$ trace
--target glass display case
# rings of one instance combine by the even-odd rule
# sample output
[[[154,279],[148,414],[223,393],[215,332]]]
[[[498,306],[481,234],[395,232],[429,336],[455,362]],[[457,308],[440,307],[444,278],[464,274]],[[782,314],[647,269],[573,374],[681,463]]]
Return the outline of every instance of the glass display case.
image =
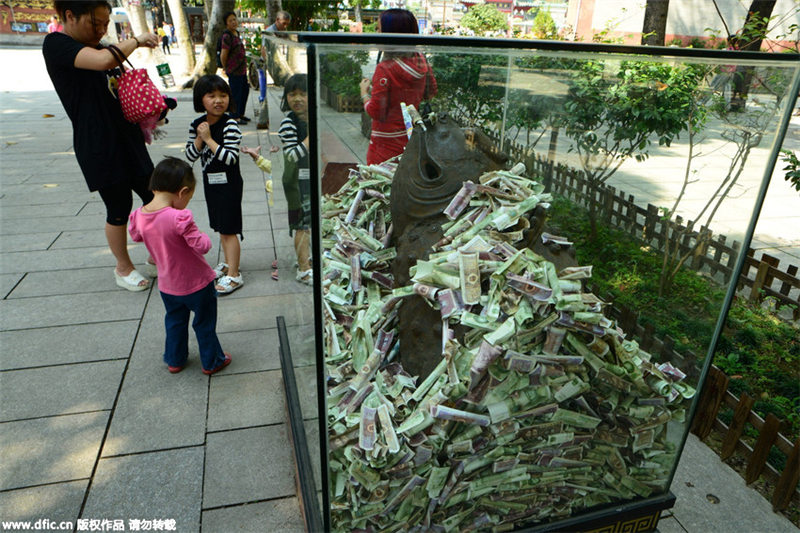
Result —
[[[310,165],[315,321],[313,325],[314,366],[288,361],[301,406],[291,421],[302,434],[303,494],[309,529],[386,531],[651,530],[674,499],[669,489],[744,257],[732,248],[727,269],[715,267],[709,242],[719,232],[740,240],[747,250],[800,84],[797,56],[710,50],[632,47],[566,42],[319,33],[296,35],[298,52],[307,58]],[[686,337],[664,340],[657,325],[662,321],[685,324]],[[687,283],[707,283],[701,301],[679,295]],[[310,355],[310,335],[295,341],[282,337],[282,351],[295,353],[299,341]],[[361,78],[373,81],[364,98],[358,93]],[[659,271],[654,282],[643,282],[645,269]],[[399,155],[377,162],[374,156],[391,154],[399,142]]]

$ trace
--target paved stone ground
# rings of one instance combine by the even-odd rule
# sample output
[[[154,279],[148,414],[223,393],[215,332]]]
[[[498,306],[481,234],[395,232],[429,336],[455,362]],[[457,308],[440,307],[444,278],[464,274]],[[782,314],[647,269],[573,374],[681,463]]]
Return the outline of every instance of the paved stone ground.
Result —
[[[47,79],[38,50],[3,49],[0,58],[20,80],[0,79],[0,403],[0,520],[175,519],[179,531],[230,532],[303,531],[294,481],[281,378],[275,317],[281,314],[287,319],[310,444],[316,442],[311,289],[295,282],[292,249],[287,229],[285,201],[277,182],[275,206],[266,205],[261,172],[247,160],[241,160],[245,184],[242,264],[246,285],[235,293],[220,299],[219,333],[224,347],[234,355],[232,366],[209,378],[202,374],[195,354],[184,372],[171,376],[161,361],[163,306],[155,289],[132,294],[113,285],[112,260],[102,233],[103,206],[97,193],[88,193],[71,149],[71,127]],[[701,443],[690,436],[672,487],[679,501],[659,525],[662,532],[749,531],[778,532],[797,530]],[[149,148],[155,162],[165,155],[180,156],[189,122],[194,118],[190,93],[176,93],[180,106],[172,114],[167,137]],[[353,117],[323,111],[327,133],[335,132],[355,154],[365,154],[366,144]],[[271,138],[252,124],[243,128],[245,144],[269,146]],[[209,227],[201,187],[190,205],[201,228]],[[276,89],[269,94],[273,127],[280,121]],[[271,281],[269,264],[278,255],[280,282]],[[143,262],[146,254],[142,245],[130,245],[134,261]],[[212,265],[219,259],[218,244],[207,256]],[[719,505],[708,502],[709,492],[721,499]]]

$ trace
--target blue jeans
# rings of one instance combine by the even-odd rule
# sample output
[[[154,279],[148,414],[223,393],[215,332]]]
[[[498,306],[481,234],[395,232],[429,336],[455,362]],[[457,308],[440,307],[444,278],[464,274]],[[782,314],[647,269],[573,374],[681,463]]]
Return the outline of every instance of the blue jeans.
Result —
[[[198,341],[201,363],[204,370],[212,370],[218,367],[224,360],[225,356],[222,349],[215,331],[217,319],[217,294],[214,286],[214,282],[210,282],[206,287],[194,293],[182,296],[178,296],[160,293],[166,309],[165,322],[166,336],[165,349],[163,359],[168,366],[177,367],[185,366],[188,356],[188,331],[190,312],[195,313],[192,325]]]
[[[235,109],[232,113],[233,118],[238,118],[244,116],[247,100],[249,93],[249,86],[246,75],[229,75],[229,81]]]

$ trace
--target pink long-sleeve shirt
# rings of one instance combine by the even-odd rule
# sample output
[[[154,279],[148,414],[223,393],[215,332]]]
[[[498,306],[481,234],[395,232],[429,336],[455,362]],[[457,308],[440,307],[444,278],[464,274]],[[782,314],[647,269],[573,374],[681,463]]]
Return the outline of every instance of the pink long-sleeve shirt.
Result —
[[[134,242],[143,242],[155,261],[158,268],[158,282],[160,291],[170,295],[183,296],[199,291],[215,279],[215,273],[203,256],[210,250],[212,244],[209,236],[198,229],[190,209],[179,210],[171,207],[166,207],[151,213],[136,209],[130,216],[129,232]]]

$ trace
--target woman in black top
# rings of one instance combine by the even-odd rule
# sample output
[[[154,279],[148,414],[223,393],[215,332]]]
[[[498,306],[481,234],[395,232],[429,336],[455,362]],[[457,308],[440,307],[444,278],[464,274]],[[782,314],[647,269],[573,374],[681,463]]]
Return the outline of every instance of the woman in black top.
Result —
[[[126,226],[133,202],[132,190],[146,203],[154,197],[147,187],[153,167],[140,127],[125,120],[117,97],[116,86],[120,72],[117,62],[110,51],[99,44],[105,34],[110,20],[111,7],[108,1],[57,1],[53,3],[63,21],[64,33],[51,33],[45,37],[42,49],[48,73],[65,110],[73,125],[73,143],[76,157],[90,191],[98,191],[107,209],[105,232],[109,247],[116,260],[115,277],[117,285],[132,291],[146,290],[151,282],[136,270],[128,254]],[[157,36],[150,32],[120,42],[118,47],[127,56],[140,46],[155,47],[158,41]],[[156,269],[150,264],[151,273]]]

